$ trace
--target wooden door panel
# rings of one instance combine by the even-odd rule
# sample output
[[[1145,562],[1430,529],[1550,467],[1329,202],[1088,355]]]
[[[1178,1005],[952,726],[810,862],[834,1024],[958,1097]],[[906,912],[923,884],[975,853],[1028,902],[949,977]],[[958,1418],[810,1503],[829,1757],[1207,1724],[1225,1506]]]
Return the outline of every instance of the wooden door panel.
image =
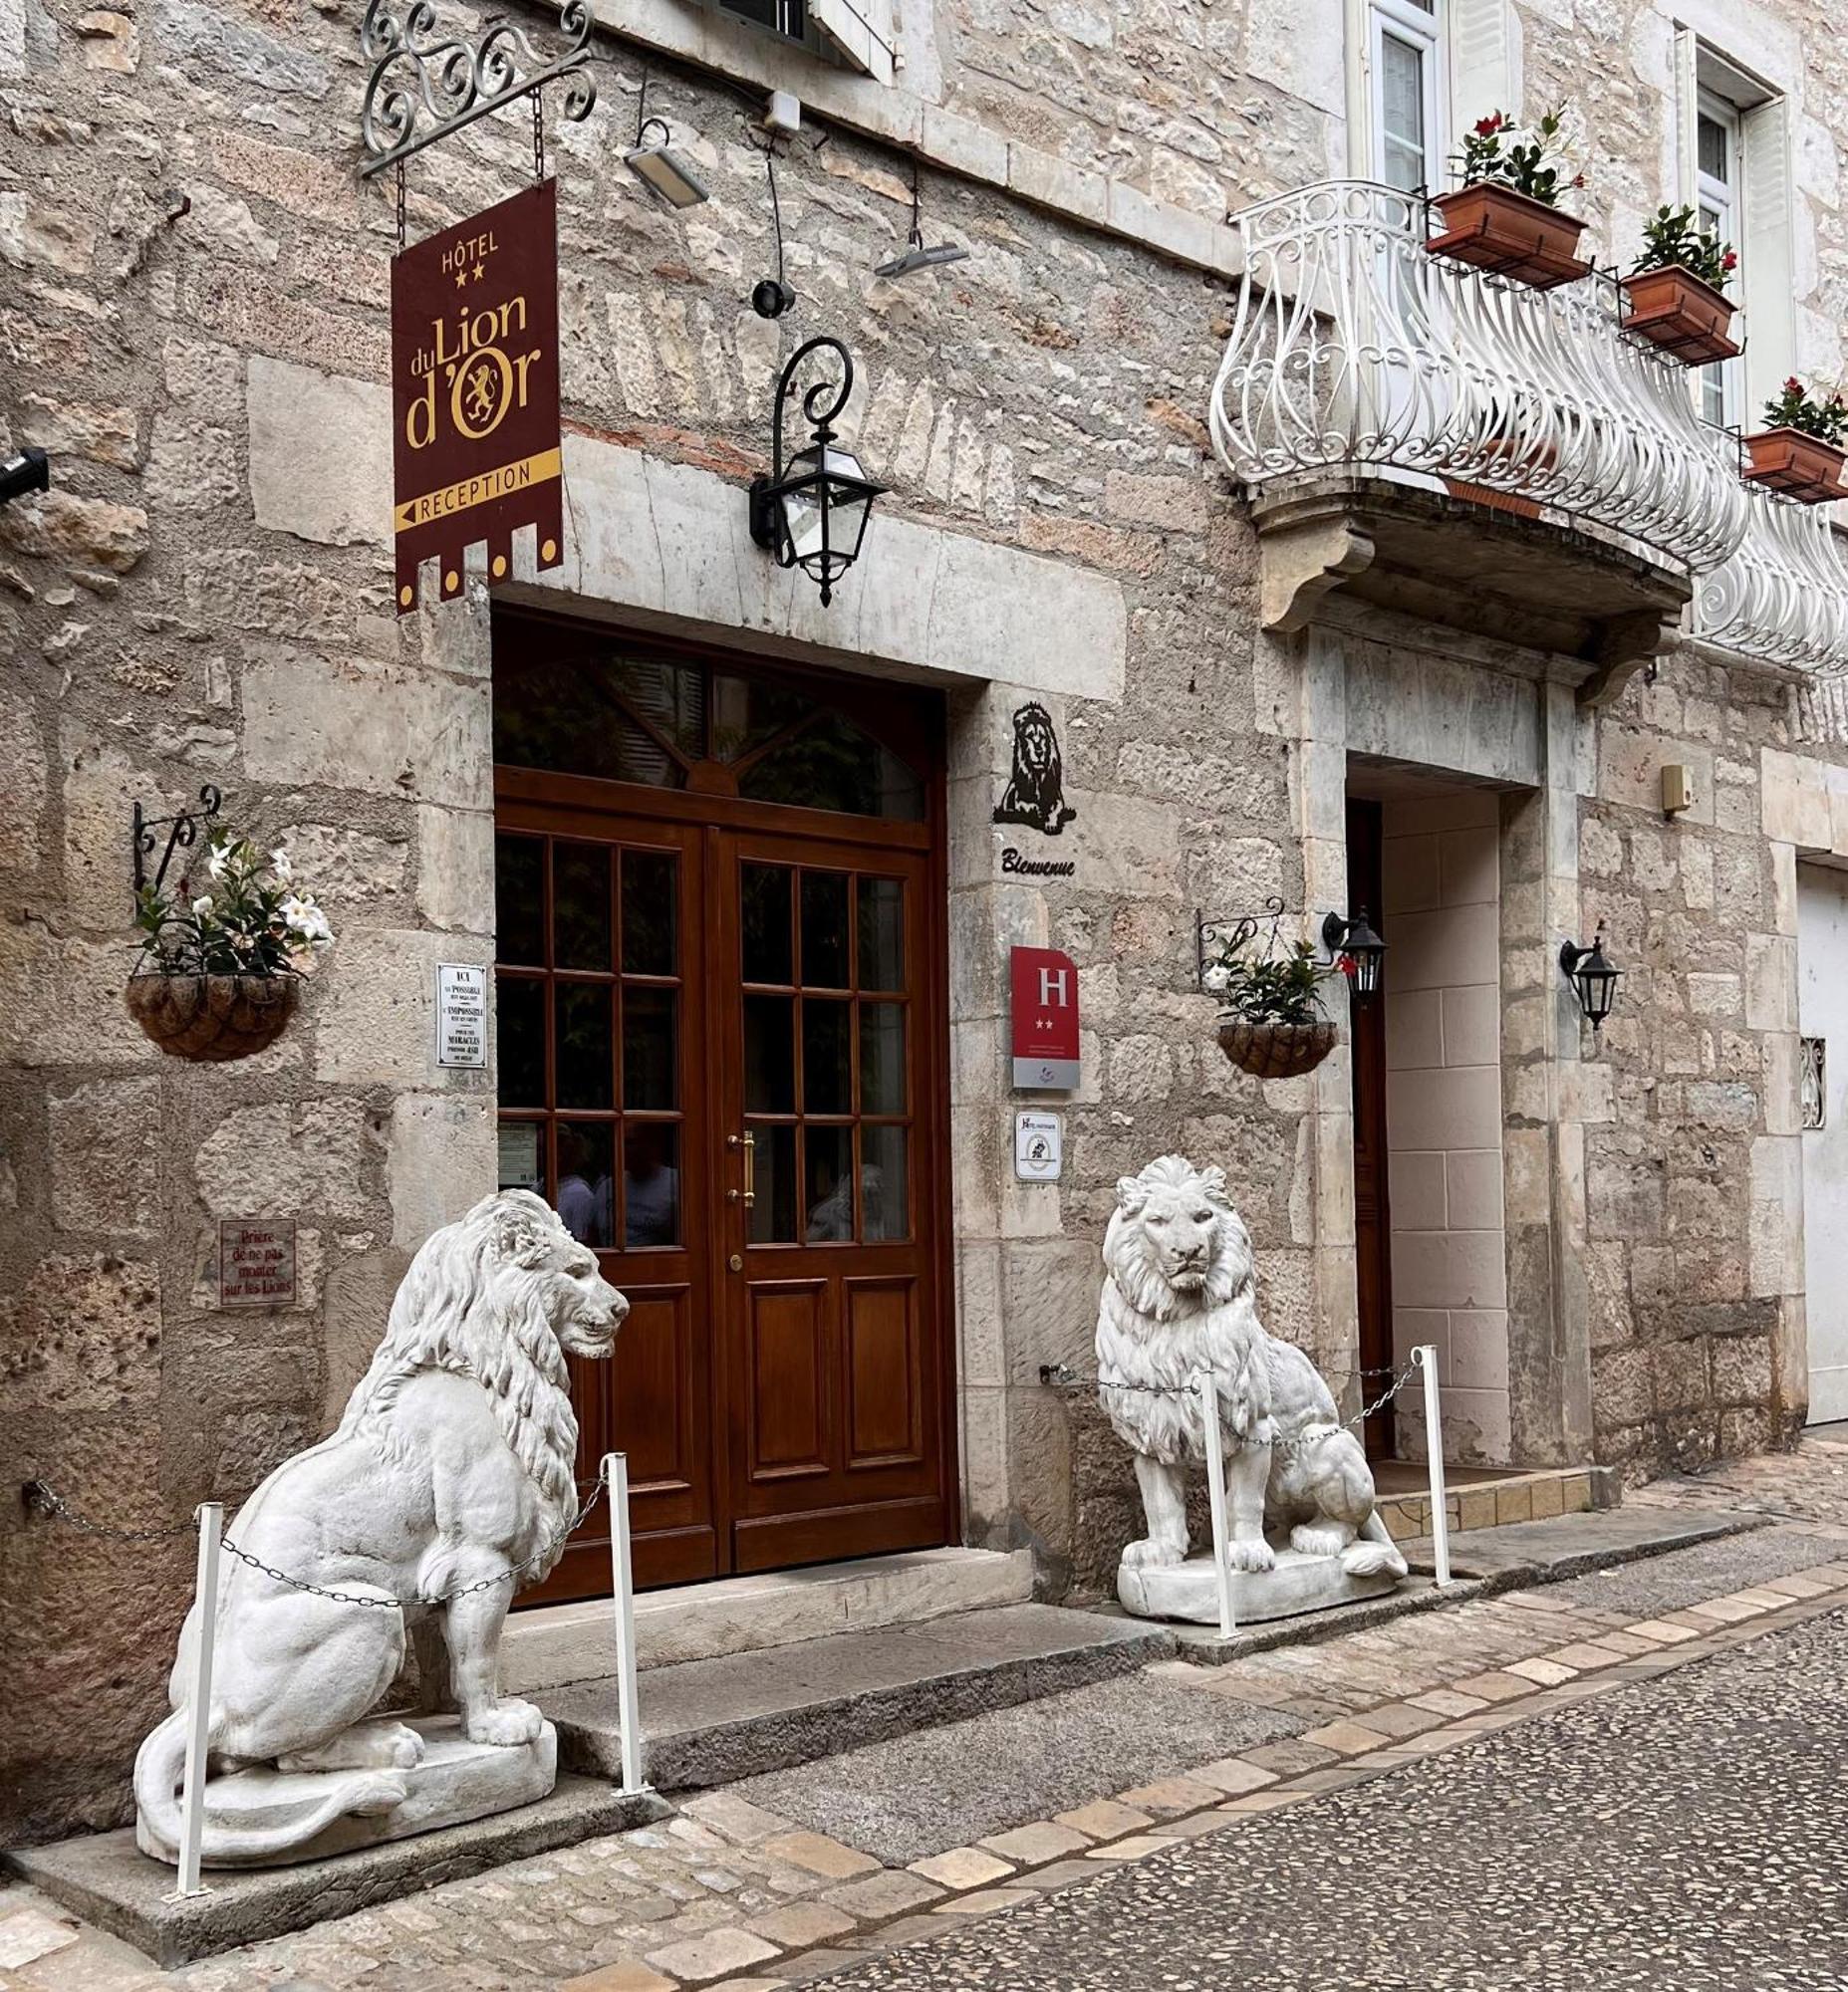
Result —
[[[828,1341],[828,1284],[821,1280],[752,1281],[747,1298],[751,1362],[749,1414],[751,1483],[827,1474],[830,1454],[826,1349]]]
[[[920,1386],[920,1341],[917,1302],[918,1282],[907,1275],[877,1279],[849,1279],[843,1282],[846,1307],[846,1399],[848,1405],[846,1463],[850,1469],[921,1463],[923,1446],[923,1407]]]
[[[693,1495],[703,1477],[705,1463],[696,1443],[704,1408],[695,1403],[688,1360],[693,1338],[691,1323],[692,1289],[687,1284],[658,1289],[626,1287],[631,1309],[620,1336],[610,1378],[610,1394],[622,1407],[632,1491],[653,1496]]]

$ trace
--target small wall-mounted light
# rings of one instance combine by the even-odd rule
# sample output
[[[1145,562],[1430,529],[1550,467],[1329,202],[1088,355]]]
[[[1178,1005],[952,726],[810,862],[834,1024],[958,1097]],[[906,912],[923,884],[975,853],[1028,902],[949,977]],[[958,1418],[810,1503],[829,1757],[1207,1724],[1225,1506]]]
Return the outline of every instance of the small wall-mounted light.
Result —
[[[27,446],[13,456],[0,460],[0,505],[33,493],[49,490],[49,456],[43,448]]]
[[[917,164],[914,159],[912,183],[912,215],[907,249],[899,255],[876,266],[875,274],[881,278],[896,279],[924,269],[954,263],[968,258],[969,250],[948,242],[926,247],[923,234],[921,196]]]
[[[681,209],[705,202],[709,197],[708,190],[679,152],[670,145],[670,129],[661,119],[646,119],[639,132],[637,145],[625,153],[625,162],[663,203]],[[660,134],[651,141],[649,135],[652,130]]]
[[[1692,809],[1695,797],[1690,768],[1684,764],[1665,764],[1661,770],[1661,804],[1665,815],[1671,818]]]
[[[822,335],[798,348],[779,376],[773,406],[773,464],[771,476],[755,478],[750,491],[750,525],[754,541],[772,552],[781,567],[799,566],[819,583],[822,603],[831,603],[834,582],[857,560],[873,501],[887,489],[868,478],[856,456],[837,446],[832,423],[849,400],[854,377],[851,358],[840,340]],[[812,384],[801,398],[805,418],[814,426],[810,444],[785,462],[783,451],[784,406],[795,375],[809,356],[825,351],[838,356],[842,373],[838,383],[825,378]]]
[[[1623,972],[1608,959],[1603,949],[1603,930],[1600,924],[1590,946],[1585,948],[1569,941],[1561,945],[1559,960],[1562,971],[1573,987],[1582,1012],[1596,1034],[1612,1011],[1617,981]]]
[[[1357,1001],[1368,1002],[1380,989],[1387,945],[1370,923],[1366,909],[1361,906],[1350,919],[1332,911],[1325,916],[1321,937],[1330,954],[1338,959],[1344,956],[1353,962],[1351,985]]]

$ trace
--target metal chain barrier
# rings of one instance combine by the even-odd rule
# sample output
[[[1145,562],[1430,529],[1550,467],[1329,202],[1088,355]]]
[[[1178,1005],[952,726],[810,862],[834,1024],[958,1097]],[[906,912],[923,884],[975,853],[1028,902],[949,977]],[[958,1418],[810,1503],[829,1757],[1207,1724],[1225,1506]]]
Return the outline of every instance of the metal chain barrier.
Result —
[[[359,1608],[401,1609],[405,1603],[434,1607],[511,1582],[555,1554],[592,1515],[607,1489],[602,1479],[589,1483],[590,1495],[571,1526],[555,1535],[533,1555],[505,1570],[434,1597],[403,1601],[387,1597],[357,1595],[312,1584],[262,1562],[227,1536],[220,1537],[220,1548],[246,1566],[288,1589]],[[73,1510],[63,1497],[43,1481],[32,1481],[24,1491],[28,1506],[94,1537],[128,1543],[142,1543],[194,1535],[198,1524],[191,1520],[176,1525],[136,1530],[120,1529],[94,1522]]]

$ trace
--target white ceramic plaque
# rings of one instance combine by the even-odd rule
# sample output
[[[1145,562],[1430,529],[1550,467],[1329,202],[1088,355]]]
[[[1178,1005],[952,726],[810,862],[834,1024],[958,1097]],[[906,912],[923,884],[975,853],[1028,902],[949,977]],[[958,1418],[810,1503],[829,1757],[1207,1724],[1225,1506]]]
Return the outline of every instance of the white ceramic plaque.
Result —
[[[487,970],[479,965],[437,964],[437,1064],[443,1067],[481,1068],[486,1066],[487,1010]]]
[[[1059,1180],[1062,1166],[1062,1120],[1056,1114],[1022,1110],[1015,1116],[1015,1170],[1017,1178],[1024,1181],[1050,1182]]]

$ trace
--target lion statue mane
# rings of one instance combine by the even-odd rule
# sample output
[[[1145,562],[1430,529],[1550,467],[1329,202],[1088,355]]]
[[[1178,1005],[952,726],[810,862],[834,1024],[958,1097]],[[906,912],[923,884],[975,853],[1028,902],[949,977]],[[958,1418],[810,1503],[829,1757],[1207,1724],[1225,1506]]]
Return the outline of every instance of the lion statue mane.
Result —
[[[1185,1463],[1204,1456],[1200,1403],[1191,1379],[1202,1368],[1214,1373],[1225,1444],[1232,1567],[1251,1572],[1272,1569],[1275,1555],[1266,1533],[1287,1529],[1290,1546],[1306,1556],[1339,1557],[1350,1576],[1404,1575],[1407,1567],[1376,1512],[1373,1480],[1360,1441],[1340,1420],[1333,1396],[1306,1355],[1263,1330],[1256,1311],[1254,1262],[1247,1230],[1227,1199],[1223,1172],[1170,1154],[1121,1179],[1103,1250],[1106,1271],[1096,1335],[1101,1404],[1115,1431],[1134,1451],[1148,1534],[1127,1547],[1122,1562],[1132,1569],[1185,1563],[1189,1547],[1184,1484]]]
[[[298,1591],[226,1552],[219,1567],[209,1742],[214,1773],[270,1763],[285,1771],[342,1773],[323,1795],[257,1827],[205,1826],[202,1858],[220,1867],[277,1860],[347,1813],[384,1814],[403,1801],[424,1741],[407,1723],[364,1720],[396,1678],[413,1637],[427,1706],[440,1706],[445,1679],[467,1741],[514,1748],[538,1738],[543,1718],[532,1704],[498,1695],[499,1635],[516,1582],[536,1582],[554,1566],[578,1514],[575,1468],[578,1435],[565,1357],[608,1358],[629,1306],[546,1202],[526,1190],[493,1194],[423,1242],[395,1297],[385,1337],[332,1435],[276,1467],[241,1507],[227,1537],[256,1562],[326,1590],[378,1601],[370,1609]],[[140,1847],[155,1858],[175,1861],[198,1606],[185,1620],[169,1685],[170,1714],[142,1742],[133,1773]],[[520,1579],[453,1594],[524,1565]]]

